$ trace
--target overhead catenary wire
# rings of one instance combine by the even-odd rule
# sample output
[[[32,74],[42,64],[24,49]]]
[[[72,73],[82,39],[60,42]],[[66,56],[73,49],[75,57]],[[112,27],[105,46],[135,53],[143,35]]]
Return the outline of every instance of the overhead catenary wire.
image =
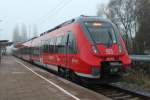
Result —
[[[63,0],[61,1],[52,9],[46,14],[42,17],[38,19],[38,21],[37,20],[33,22],[39,22],[38,24],[40,24],[44,23],[47,19],[48,16],[49,18],[51,17],[51,18],[55,16],[55,14],[62,10],[65,6],[69,4],[72,0]],[[49,17],[49,16],[50,16],[50,17]]]
[[[41,19],[38,19],[38,21],[36,21],[36,23],[33,23],[39,26],[40,25],[41,28],[43,23],[44,24],[47,20],[51,18],[52,21],[52,18],[55,16],[55,14],[58,14],[59,12],[62,11],[62,9],[64,9],[68,4],[71,3],[73,0],[62,0],[59,4],[57,4],[57,6],[54,7],[53,9],[50,10],[49,12],[51,12],[51,13],[48,13],[44,15],[43,17],[41,17]],[[42,31],[41,32],[39,32],[40,35],[42,33]],[[53,19],[54,20],[54,19]],[[44,31],[43,32],[44,32]]]
[[[50,13],[55,10],[58,8],[56,7],[59,7],[64,1],[65,0],[61,0],[56,6],[48,11],[48,13],[44,14],[42,17],[38,18],[35,20],[33,21],[36,22],[44,18],[45,16],[46,18],[49,14]]]
[[[69,1],[65,0],[67,1],[65,2],[60,6],[59,7],[59,8],[55,10],[55,11],[50,14],[49,14],[48,18],[49,16],[49,20],[51,17],[51,19],[57,14],[61,11],[63,10],[61,9],[63,9],[73,0],[67,0]],[[43,19],[45,20],[41,21],[40,25],[44,23],[46,23],[44,22],[48,19]]]

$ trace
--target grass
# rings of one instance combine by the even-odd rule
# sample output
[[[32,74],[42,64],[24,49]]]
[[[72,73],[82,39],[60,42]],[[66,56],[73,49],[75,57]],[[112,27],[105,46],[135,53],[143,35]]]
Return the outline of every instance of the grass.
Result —
[[[127,83],[129,83],[137,85],[141,87],[145,90],[146,90],[150,91],[150,74],[146,72],[148,71],[144,69],[146,68],[142,69],[143,68],[134,68],[130,70],[132,71],[129,72],[129,76],[127,76],[123,77],[123,81]]]

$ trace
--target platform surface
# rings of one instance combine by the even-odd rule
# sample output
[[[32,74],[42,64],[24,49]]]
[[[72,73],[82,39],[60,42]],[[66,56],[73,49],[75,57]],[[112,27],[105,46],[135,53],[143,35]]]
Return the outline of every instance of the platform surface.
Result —
[[[110,99],[102,95],[89,90],[75,84],[71,82],[61,78],[38,67],[36,66],[21,60],[12,56],[6,56],[2,58],[2,62],[0,65],[0,100],[110,100]]]

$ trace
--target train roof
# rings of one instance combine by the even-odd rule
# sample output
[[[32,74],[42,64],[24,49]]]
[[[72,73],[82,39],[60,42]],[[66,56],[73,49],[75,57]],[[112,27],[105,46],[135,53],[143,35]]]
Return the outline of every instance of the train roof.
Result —
[[[89,16],[81,15],[81,16],[77,18],[77,20],[82,21],[98,21],[111,22],[109,19],[103,18],[99,16]]]
[[[40,37],[41,36],[45,34],[60,28],[64,26],[75,22],[88,21],[98,21],[111,22],[110,20],[97,16],[89,16],[81,15],[81,16],[67,21],[62,23],[62,24],[59,25],[45,32],[41,33]]]
[[[111,21],[105,18],[103,18],[99,16],[88,16],[82,15],[78,17],[67,21],[62,23],[62,24],[59,25],[53,28],[42,33],[41,33],[39,37],[42,36],[45,34],[46,34],[60,28],[69,24],[76,22],[90,21],[100,21],[107,22],[111,22]],[[31,39],[27,41],[25,41],[27,42],[34,39],[39,38],[37,37],[35,37]],[[24,42],[24,43],[25,43],[25,42]]]

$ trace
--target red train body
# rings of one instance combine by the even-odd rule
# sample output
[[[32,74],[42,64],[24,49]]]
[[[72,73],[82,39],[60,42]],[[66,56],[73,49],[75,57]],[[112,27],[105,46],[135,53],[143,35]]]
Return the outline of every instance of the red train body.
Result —
[[[30,40],[19,45],[17,45],[17,50],[15,51],[15,55],[29,61],[40,64],[67,76],[71,75],[70,72],[75,74],[78,76],[93,79],[99,80],[110,76],[110,77],[117,74],[121,74],[126,71],[130,68],[131,61],[129,57],[123,40],[121,35],[115,25],[109,21],[98,17],[92,17],[80,16],[79,18],[71,20],[60,25],[52,29],[45,32],[40,36],[36,38]]]

